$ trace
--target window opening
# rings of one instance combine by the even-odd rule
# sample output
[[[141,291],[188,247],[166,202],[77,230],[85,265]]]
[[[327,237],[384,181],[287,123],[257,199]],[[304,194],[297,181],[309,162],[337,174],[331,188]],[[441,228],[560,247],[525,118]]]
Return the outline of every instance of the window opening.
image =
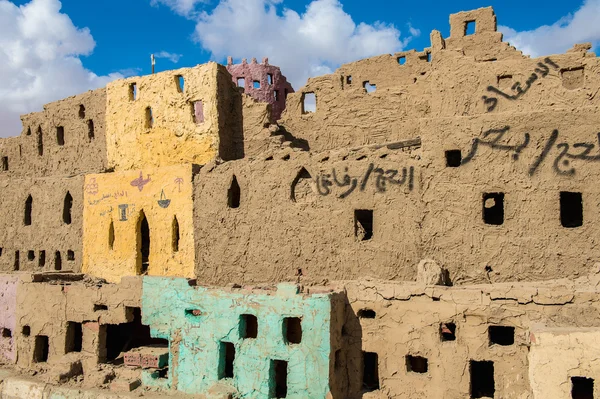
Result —
[[[279,92],[278,90],[274,90],[274,99],[277,103],[279,100]]]
[[[22,327],[22,335],[25,337],[29,337],[31,332],[30,326],[26,325]]]
[[[590,378],[582,377],[571,377],[571,381],[572,385],[571,394],[572,399],[594,399],[594,379]]]
[[[354,213],[355,231],[355,235],[359,241],[366,241],[372,239],[373,235],[373,210],[355,210]]]
[[[465,24],[465,35],[471,35],[475,34],[476,30],[476,21],[472,20],[473,21],[466,21]]]
[[[2,328],[2,337],[5,338],[12,338],[12,331],[10,329],[6,328]]]
[[[363,83],[363,87],[364,87],[367,93],[372,93],[376,91],[377,89],[376,85],[371,83],[367,81]]]
[[[227,342],[221,342],[220,345],[219,373],[219,379],[230,378],[234,378],[235,347],[233,343]]]
[[[228,204],[229,208],[239,208],[240,204],[241,196],[241,190],[236,177],[234,174],[229,190],[228,188]]]
[[[33,200],[31,195],[29,195],[27,199],[25,204],[24,217],[24,225],[29,227],[32,223],[32,208]]]
[[[176,216],[174,216],[172,224],[172,250],[173,252],[177,252],[179,251],[180,231],[179,224]]]
[[[509,346],[514,344],[515,327],[505,326],[489,326],[488,330],[489,342],[490,346],[495,344],[503,346]]]
[[[245,88],[245,78],[237,78],[237,86],[240,87]]]
[[[269,74],[271,73],[267,74],[267,81],[269,85],[272,85],[273,83],[273,74]]]
[[[67,260],[70,261],[74,261],[75,259],[75,254],[73,250],[68,250],[67,253]]]
[[[37,144],[38,154],[39,156],[43,156],[43,136],[41,126],[38,127],[37,136]]]
[[[149,267],[150,243],[150,230],[148,221],[145,214],[143,210],[142,210],[139,217],[138,226],[138,245],[140,249],[138,254],[140,267],[139,274],[147,274]]]
[[[38,264],[40,268],[43,268],[45,265],[46,260],[45,257],[45,250],[41,250],[40,252],[39,250]]]
[[[47,362],[48,358],[49,350],[49,341],[48,336],[39,335],[35,337],[34,349],[33,360],[36,363]]]
[[[62,146],[65,144],[64,137],[64,127],[60,126],[56,128],[57,145]]]
[[[406,56],[401,56],[399,57],[398,58],[398,63],[401,65],[405,65],[406,63]]]
[[[304,199],[314,192],[311,186],[312,182],[312,177],[308,171],[303,167],[300,170],[292,183],[291,188],[290,199],[294,202]]]
[[[261,87],[260,81],[255,80],[254,82],[253,80],[253,88],[256,89],[260,89]]]
[[[577,192],[560,192],[560,217],[562,226],[566,228],[575,228],[583,225],[583,203],[582,194]]]
[[[431,62],[432,60],[432,56],[430,52],[428,52],[426,53],[426,57],[425,57],[427,62]]]
[[[94,139],[95,137],[95,129],[93,120],[88,120],[87,124],[88,128],[88,138],[90,141]]]
[[[35,252],[33,250],[29,250],[27,253],[27,257],[29,261],[33,261],[35,258]]]
[[[470,360],[470,390],[471,398],[493,398],[495,392],[494,369],[494,363],[491,361],[476,361]]]
[[[75,322],[67,322],[67,331],[65,345],[65,353],[78,352],[82,352],[83,335],[82,324]]]
[[[72,221],[72,217],[71,214],[73,203],[73,199],[69,191],[67,193],[64,199],[63,208],[63,222],[68,225],[70,225]]]
[[[462,161],[462,157],[461,150],[447,150],[446,152],[445,150],[446,165],[447,167],[451,167],[455,168],[460,166]]]
[[[86,114],[86,110],[84,105],[82,104],[80,105],[79,106],[79,117],[80,119],[84,119]]]
[[[368,319],[373,319],[376,317],[376,313],[374,310],[370,309],[360,309],[357,314],[357,315],[359,318]]]
[[[372,391],[378,390],[380,387],[379,383],[378,366],[378,354],[373,352],[363,352],[363,387],[367,392]]]
[[[32,135],[31,134],[31,127],[28,127],[26,134],[28,136]]]
[[[15,256],[14,260],[13,269],[14,271],[18,271],[20,268],[20,253],[17,249],[17,251],[15,251]]]
[[[244,339],[252,338],[257,338],[258,332],[258,321],[255,315],[248,314],[244,314],[240,316],[240,337]]]
[[[483,219],[486,224],[493,225],[502,225],[504,222],[504,193],[483,193]]]
[[[131,83],[129,86],[129,97],[130,101],[136,101],[138,92],[137,91],[137,84],[135,83]]]
[[[302,114],[304,114],[315,113],[317,104],[316,101],[316,94],[313,92],[309,92],[307,93],[303,93],[302,96]]]
[[[147,107],[145,111],[145,125],[148,129],[153,127],[154,123],[154,119],[152,109],[151,107]]]
[[[351,85],[352,83],[352,76],[347,76],[346,79],[346,84]]]
[[[204,115],[203,102],[202,100],[199,100],[192,103],[192,115],[194,123],[195,123],[199,124],[204,123],[205,119]]]
[[[113,250],[114,248],[115,237],[114,226],[113,220],[112,219],[109,226],[108,239],[108,245],[110,250]]]
[[[104,304],[94,304],[93,308],[94,312],[102,311],[106,311],[108,310],[108,306]]]
[[[428,359],[420,356],[406,355],[406,367],[408,372],[421,373],[428,373]]]
[[[440,334],[441,340],[442,342],[451,341],[455,341],[456,339],[456,327],[455,323],[442,323],[440,326]]]
[[[62,260],[60,251],[56,251],[55,253],[54,262],[54,268],[57,272],[58,271],[62,270]]]
[[[287,396],[288,386],[287,382],[288,378],[288,362],[281,360],[272,360],[271,363],[271,398],[286,398]]]
[[[301,319],[297,317],[287,317],[289,318],[284,318],[283,323],[283,334],[288,344],[300,344],[302,339],[302,330]]]
[[[183,76],[182,75],[178,75],[176,76],[175,77],[175,81],[177,89],[177,90],[179,93],[183,93],[185,88],[185,81]]]
[[[7,156],[3,156],[2,159],[2,170],[4,171],[8,171],[9,169],[8,158]]]

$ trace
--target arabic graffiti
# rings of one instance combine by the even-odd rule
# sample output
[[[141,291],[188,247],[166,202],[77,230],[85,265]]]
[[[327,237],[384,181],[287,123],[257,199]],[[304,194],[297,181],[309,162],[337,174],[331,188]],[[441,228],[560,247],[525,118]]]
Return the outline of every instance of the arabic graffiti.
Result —
[[[112,213],[113,209],[113,208],[111,205],[110,207],[101,212],[100,213],[100,217],[107,216],[105,215],[110,215]]]
[[[579,142],[571,145],[566,142],[557,143],[559,136],[559,132],[556,128],[546,140],[541,152],[535,158],[528,171],[529,175],[533,176],[555,147],[559,153],[554,157],[553,166],[554,171],[560,175],[571,176],[576,173],[576,169],[571,166],[571,160],[580,160],[588,162],[600,162],[600,133],[597,133],[597,145],[590,142]],[[510,145],[499,143],[510,129],[509,125],[499,129],[491,129],[483,133],[483,139],[477,138],[474,139],[469,153],[462,160],[461,165],[464,165],[472,161],[481,146],[486,146],[493,149],[512,152],[512,159],[515,161],[519,160],[521,152],[531,143],[530,133],[524,133],[522,143],[515,145]],[[592,155],[591,153],[597,146],[598,154]],[[577,153],[570,153],[571,148],[575,149]],[[488,140],[483,140],[489,137],[492,138]]]
[[[88,200],[88,205],[93,206],[97,205],[103,201],[110,198],[117,199],[121,197],[127,197],[129,192],[121,190],[123,191],[117,191],[113,193],[109,194],[104,194],[99,198],[95,200]]]
[[[355,191],[357,186],[361,192],[365,191],[368,183],[372,175],[375,175],[375,184],[377,192],[386,192],[388,185],[402,185],[407,184],[410,191],[414,189],[414,167],[403,168],[400,175],[397,169],[392,169],[384,170],[383,168],[375,167],[372,162],[362,177],[350,177],[347,166],[344,171],[344,175],[341,181],[338,178],[336,168],[332,169],[332,174],[323,174],[317,177],[316,181],[319,194],[325,196],[331,194],[331,188],[334,184],[338,187],[347,189],[343,193],[339,194],[338,198],[343,199],[347,197]]]
[[[538,62],[537,66],[525,83],[525,87],[522,87],[520,82],[515,82],[510,89],[517,94],[508,94],[493,86],[488,86],[486,91],[492,92],[499,96],[512,101],[516,100],[523,96],[531,87],[534,82],[541,77],[545,78],[548,74],[550,70],[549,66],[559,71],[560,67],[548,57],[542,62]],[[487,108],[487,112],[491,112],[497,107],[498,101],[498,97],[489,97],[484,95],[482,98]]]
[[[136,187],[138,188],[140,192],[143,190],[144,186],[150,182],[150,177],[148,174],[146,179],[143,178],[143,174],[141,170],[140,173],[139,177],[130,182],[131,186]]]

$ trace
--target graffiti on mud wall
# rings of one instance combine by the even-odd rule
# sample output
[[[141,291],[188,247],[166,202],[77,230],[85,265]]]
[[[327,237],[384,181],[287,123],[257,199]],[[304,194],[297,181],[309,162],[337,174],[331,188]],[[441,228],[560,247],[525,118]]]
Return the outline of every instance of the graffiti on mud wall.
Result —
[[[516,100],[525,95],[535,81],[541,78],[545,78],[548,74],[551,67],[557,70],[561,68],[548,57],[542,62],[538,62],[537,66],[525,83],[524,88],[520,82],[515,82],[511,87],[511,91],[515,94],[508,94],[493,86],[488,86],[486,91],[494,93],[500,97],[512,101]],[[489,97],[484,95],[482,98],[486,106],[488,112],[492,111],[497,107],[498,101],[498,97]]]
[[[591,142],[580,142],[572,144],[565,142],[558,142],[560,132],[556,128],[546,139],[542,149],[536,156],[529,168],[528,172],[530,176],[533,176],[554,150],[558,150],[553,160],[553,169],[558,175],[571,176],[575,174],[576,170],[571,164],[571,160],[580,160],[588,162],[596,162],[600,161],[600,133],[597,133],[597,145]],[[470,151],[462,160],[461,165],[465,165],[473,160],[481,146],[485,146],[497,150],[512,152],[512,159],[515,161],[519,160],[521,152],[530,145],[531,139],[529,132],[524,133],[522,139],[519,144],[513,145],[503,144],[502,141],[506,133],[510,131],[510,125],[499,129],[491,129],[486,131],[482,134],[483,138],[474,138]],[[591,153],[596,149],[596,154]]]
[[[414,167],[404,168],[400,171],[396,169],[385,169],[378,167],[371,163],[363,175],[355,177],[350,177],[347,166],[344,171],[343,177],[338,176],[338,173],[334,167],[331,173],[323,174],[317,177],[316,182],[318,191],[321,196],[328,196],[332,191],[334,185],[345,190],[337,197],[343,199],[347,197],[358,188],[360,192],[364,192],[370,181],[375,185],[376,191],[381,193],[387,191],[388,186],[396,186],[407,185],[411,192],[414,187]]]

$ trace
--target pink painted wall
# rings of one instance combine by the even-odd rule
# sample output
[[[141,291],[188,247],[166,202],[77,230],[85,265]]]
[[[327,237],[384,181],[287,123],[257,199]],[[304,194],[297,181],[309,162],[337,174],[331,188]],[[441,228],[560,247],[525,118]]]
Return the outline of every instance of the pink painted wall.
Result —
[[[12,362],[16,361],[16,349],[14,344],[16,335],[16,315],[17,289],[19,278],[18,276],[0,275],[0,357],[7,361]],[[4,329],[10,329],[11,337],[5,336]]]
[[[266,102],[272,105],[272,121],[278,120],[286,106],[286,95],[295,91],[281,71],[279,67],[270,65],[266,57],[260,65],[254,57],[250,64],[244,59],[241,64],[233,64],[232,58],[228,56],[228,63],[227,68],[232,77],[233,81],[237,86],[239,78],[245,80],[244,86],[245,92],[256,100],[262,102]],[[254,82],[259,82],[260,88],[254,88]],[[269,84],[269,75],[273,76]]]

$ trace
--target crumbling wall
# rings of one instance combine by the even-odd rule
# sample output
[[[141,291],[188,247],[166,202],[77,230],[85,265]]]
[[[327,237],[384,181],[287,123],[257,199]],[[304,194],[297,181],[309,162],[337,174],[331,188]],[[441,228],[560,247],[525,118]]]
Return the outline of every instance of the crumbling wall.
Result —
[[[1,275],[0,278],[0,361],[3,363],[14,363],[16,360],[16,351],[13,337],[15,333],[16,323],[17,287],[19,280],[19,276],[9,275]]]
[[[106,100],[106,89],[99,89],[44,105],[43,111],[22,116],[23,130],[20,136],[0,139],[0,176],[15,177],[71,176],[77,174],[93,172],[97,173],[106,170],[107,164],[105,126]]]
[[[228,162],[217,166],[213,164],[205,166],[196,177],[194,183],[194,216],[196,244],[196,275],[202,283],[223,285],[231,282],[246,283],[290,281],[296,280],[307,283],[365,276],[373,276],[384,279],[412,280],[415,276],[416,266],[420,259],[419,236],[423,209],[419,199],[421,173],[418,167],[417,155],[411,155],[410,148],[392,149],[385,147],[378,150],[366,149],[316,154],[294,151],[266,153],[259,159]],[[398,145],[416,145],[412,142]]]
[[[172,386],[181,392],[193,394],[206,393],[215,389],[232,390],[243,396],[251,395],[256,398],[290,397],[325,398],[329,390],[329,371],[335,360],[336,347],[331,347],[331,335],[341,333],[341,326],[332,325],[331,313],[334,293],[330,291],[300,294],[296,285],[282,284],[275,289],[213,289],[191,286],[186,279],[176,279],[145,277],[144,281],[142,303],[143,322],[151,326],[152,335],[170,340],[169,378]],[[284,385],[286,394],[281,393]]]
[[[281,72],[280,68],[269,64],[268,58],[264,58],[260,65],[254,57],[249,65],[244,58],[241,64],[233,64],[233,58],[228,56],[227,69],[232,77],[234,83],[239,87],[243,88],[246,93],[259,102],[264,102],[271,105],[271,115],[273,121],[277,121],[281,115],[286,106],[286,101],[288,94],[293,93],[294,89]]]
[[[4,212],[2,218],[3,226],[0,230],[0,269],[4,271],[33,271],[66,270],[77,271],[81,270],[82,249],[83,177],[59,178],[52,177],[44,178],[0,179],[0,190],[3,194],[0,198],[0,203]]]
[[[193,193],[192,183],[194,170],[193,165],[177,165],[168,167],[156,168],[147,167],[137,170],[85,176],[85,185],[83,220],[84,252],[83,271],[116,283],[122,276],[143,274],[183,276],[192,277],[194,268]]]

